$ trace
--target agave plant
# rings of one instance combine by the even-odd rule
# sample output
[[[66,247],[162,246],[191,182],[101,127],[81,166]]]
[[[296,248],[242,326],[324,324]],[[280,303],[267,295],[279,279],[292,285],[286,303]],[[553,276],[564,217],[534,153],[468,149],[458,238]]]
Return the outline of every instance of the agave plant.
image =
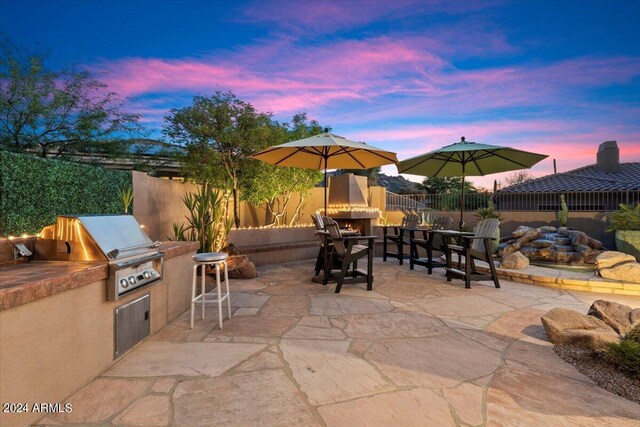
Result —
[[[488,202],[488,207],[484,208],[477,209],[474,215],[479,219],[477,220],[482,220],[491,218],[495,218],[501,221],[503,219],[500,212],[497,211],[493,202],[493,197],[491,197]]]
[[[208,185],[204,185],[195,193],[188,193],[183,196],[183,201],[189,212],[186,224],[173,223],[174,240],[187,240],[199,242],[199,252],[218,252],[226,245],[226,238],[233,224],[233,220],[228,217],[224,191],[213,189]]]

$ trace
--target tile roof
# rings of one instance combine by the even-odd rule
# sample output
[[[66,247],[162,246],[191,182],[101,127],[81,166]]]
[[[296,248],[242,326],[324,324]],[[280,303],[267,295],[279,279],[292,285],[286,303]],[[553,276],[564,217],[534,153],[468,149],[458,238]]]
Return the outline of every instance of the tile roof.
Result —
[[[621,163],[619,172],[608,172],[601,169],[595,164],[586,166],[563,173],[554,174],[534,179],[518,184],[503,188],[497,192],[502,193],[541,192],[559,192],[610,191],[633,190],[640,190],[640,162],[635,162],[631,163]]]

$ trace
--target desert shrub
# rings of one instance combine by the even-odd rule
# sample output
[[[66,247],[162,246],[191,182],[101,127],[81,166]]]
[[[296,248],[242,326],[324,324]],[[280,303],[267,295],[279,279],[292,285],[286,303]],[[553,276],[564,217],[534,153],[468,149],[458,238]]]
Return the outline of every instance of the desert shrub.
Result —
[[[629,340],[633,341],[637,343],[640,343],[640,323],[637,323],[636,325],[629,330],[626,334],[624,338],[627,340]]]
[[[605,358],[610,362],[617,366],[620,370],[636,376],[640,377],[640,343],[626,338],[619,343],[614,343],[610,344],[605,354]]]
[[[640,202],[634,206],[627,205],[621,203],[619,206],[619,210],[612,213],[609,218],[610,224],[608,231],[625,230],[629,230],[636,231],[640,230]]]

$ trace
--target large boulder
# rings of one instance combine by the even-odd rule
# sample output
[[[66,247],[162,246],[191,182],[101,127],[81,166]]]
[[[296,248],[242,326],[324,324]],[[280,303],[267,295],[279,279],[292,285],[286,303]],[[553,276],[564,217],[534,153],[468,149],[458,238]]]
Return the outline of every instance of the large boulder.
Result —
[[[562,308],[555,308],[543,315],[541,319],[546,332],[551,342],[555,344],[573,345],[595,349],[604,349],[611,343],[615,343],[620,341],[620,335],[616,332],[603,321],[595,317],[582,314],[573,310]]]
[[[599,275],[604,278],[614,280],[633,283],[640,283],[640,263],[627,263],[608,268],[599,268],[598,271]]]
[[[596,261],[596,268],[599,275],[604,278],[634,283],[640,283],[640,264],[635,262],[635,258],[631,255],[620,252],[612,251],[606,251],[597,256]]]
[[[629,306],[604,300],[596,300],[591,306],[588,312],[589,315],[594,316],[603,321],[618,333],[623,335],[636,324],[640,324],[640,308],[633,309]]]
[[[620,264],[623,264],[631,262],[636,262],[635,258],[631,255],[622,252],[612,251],[606,251],[599,255],[596,260],[596,268],[610,268]]]
[[[501,259],[500,267],[508,269],[520,269],[524,268],[529,267],[529,259],[520,252],[519,251],[504,255]]]
[[[228,257],[227,262],[228,270],[229,268],[228,274],[230,279],[250,279],[254,278],[258,276],[255,265],[244,255],[234,255]]]

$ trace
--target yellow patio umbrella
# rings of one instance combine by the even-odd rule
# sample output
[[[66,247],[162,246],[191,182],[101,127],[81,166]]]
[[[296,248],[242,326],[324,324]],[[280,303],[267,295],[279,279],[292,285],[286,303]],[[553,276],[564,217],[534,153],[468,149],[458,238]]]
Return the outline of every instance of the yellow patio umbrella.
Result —
[[[324,202],[324,209],[325,215],[327,208],[327,169],[367,169],[388,164],[392,164],[398,161],[395,153],[373,147],[365,143],[353,141],[326,131],[322,134],[270,147],[249,157],[274,165],[319,170],[324,169],[325,179]]]

